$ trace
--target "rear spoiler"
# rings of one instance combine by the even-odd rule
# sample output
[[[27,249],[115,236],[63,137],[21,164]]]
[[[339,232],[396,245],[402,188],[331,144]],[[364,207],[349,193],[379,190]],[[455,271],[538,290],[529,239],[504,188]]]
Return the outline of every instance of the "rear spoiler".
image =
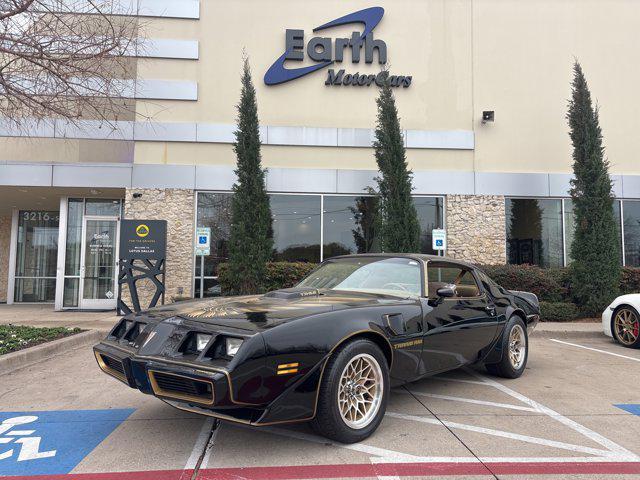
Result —
[[[539,302],[538,298],[535,294],[528,292],[509,290],[509,294],[510,293],[524,300],[528,303],[535,308],[539,310]]]

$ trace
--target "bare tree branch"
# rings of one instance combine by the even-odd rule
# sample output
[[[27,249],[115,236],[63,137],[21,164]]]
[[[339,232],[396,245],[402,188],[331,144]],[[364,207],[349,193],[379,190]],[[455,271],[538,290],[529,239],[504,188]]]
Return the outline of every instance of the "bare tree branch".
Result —
[[[125,11],[122,2],[115,0],[0,0],[0,117],[19,128],[30,119],[62,118],[76,125],[83,119],[99,120],[109,124],[120,119],[131,119],[135,117],[135,101],[123,101],[122,97],[131,97],[131,87],[136,81],[136,60],[129,57],[130,53],[139,51],[142,46],[139,22],[135,11]]]

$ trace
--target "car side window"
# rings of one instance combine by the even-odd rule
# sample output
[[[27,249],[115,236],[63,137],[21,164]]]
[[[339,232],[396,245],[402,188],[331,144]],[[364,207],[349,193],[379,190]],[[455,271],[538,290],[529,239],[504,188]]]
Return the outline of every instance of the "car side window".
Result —
[[[444,262],[430,262],[427,267],[428,285],[428,294],[430,298],[435,298],[437,290],[447,285],[455,285],[457,294],[457,298],[465,298],[476,297],[480,295],[480,289],[470,269],[457,265]]]

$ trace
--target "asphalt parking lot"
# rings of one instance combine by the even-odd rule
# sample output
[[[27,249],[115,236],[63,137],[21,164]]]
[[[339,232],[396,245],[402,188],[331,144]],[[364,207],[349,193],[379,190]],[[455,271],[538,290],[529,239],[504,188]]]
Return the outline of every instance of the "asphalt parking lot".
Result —
[[[527,372],[518,380],[494,379],[480,370],[466,369],[414,383],[392,392],[385,420],[374,435],[359,445],[338,445],[316,436],[305,426],[253,429],[181,412],[152,397],[141,394],[100,373],[90,348],[84,347],[0,377],[0,474],[30,478],[182,480],[192,479],[405,478],[640,478],[640,351],[624,349],[605,337],[547,338],[533,336]]]

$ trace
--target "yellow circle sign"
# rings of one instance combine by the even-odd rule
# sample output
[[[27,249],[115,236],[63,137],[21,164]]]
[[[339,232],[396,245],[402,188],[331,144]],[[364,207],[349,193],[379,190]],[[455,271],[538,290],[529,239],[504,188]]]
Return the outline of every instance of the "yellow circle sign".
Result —
[[[140,237],[145,237],[149,234],[149,230],[150,231],[148,226],[144,224],[141,224],[136,227],[136,234]]]

